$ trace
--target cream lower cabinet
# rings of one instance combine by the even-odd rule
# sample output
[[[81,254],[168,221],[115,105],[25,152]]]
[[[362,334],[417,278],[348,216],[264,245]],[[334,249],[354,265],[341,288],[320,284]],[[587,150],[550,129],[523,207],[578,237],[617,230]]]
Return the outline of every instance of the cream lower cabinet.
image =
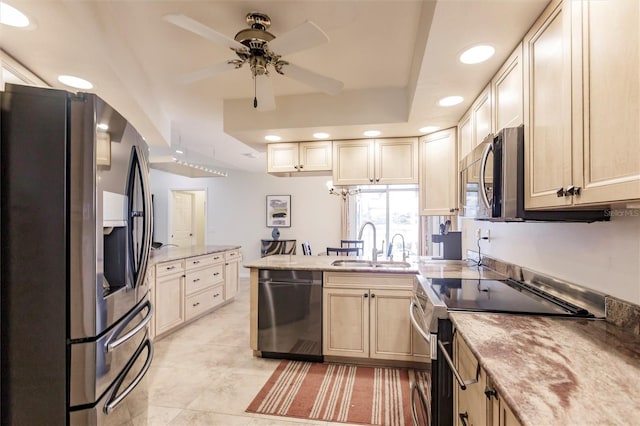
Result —
[[[171,331],[185,323],[204,315],[231,298],[224,298],[228,287],[237,291],[239,250],[228,251],[198,256],[194,256],[160,263],[155,266],[155,286],[153,286],[153,300],[155,301],[154,326],[155,335],[160,336]],[[226,264],[226,256],[230,253],[230,265]],[[231,275],[229,282],[225,279],[227,275]]]
[[[456,135],[456,128],[452,128],[427,135],[420,138],[420,164],[419,185],[420,215],[453,215],[458,211],[457,186]]]
[[[154,314],[155,328],[156,335],[160,335],[182,324],[185,320],[184,291],[185,286],[184,265],[182,260],[166,262],[156,265],[155,298],[154,306],[155,310]]]
[[[224,275],[225,279],[224,300],[230,300],[237,294],[239,282],[239,269],[240,255],[239,251],[235,250],[225,253],[225,273]]]
[[[454,424],[458,426],[483,426],[487,425],[496,426],[519,426],[520,424],[511,410],[493,387],[490,379],[460,335],[455,333],[454,340],[454,364],[462,379],[467,384],[466,389],[462,390],[457,381],[453,379],[454,395]]]
[[[413,328],[409,316],[409,309],[412,293],[413,276],[405,274],[388,274],[330,273],[326,272],[323,293],[323,354],[327,356],[404,361],[418,361],[423,362],[428,360],[428,354],[424,354],[425,348]]]

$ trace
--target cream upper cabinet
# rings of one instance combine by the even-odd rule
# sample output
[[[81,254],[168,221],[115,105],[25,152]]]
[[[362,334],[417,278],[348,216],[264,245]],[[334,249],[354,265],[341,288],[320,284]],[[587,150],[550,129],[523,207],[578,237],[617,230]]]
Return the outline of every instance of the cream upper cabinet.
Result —
[[[573,2],[572,40],[574,40],[572,56],[573,80],[573,178],[573,186],[581,188],[578,196],[573,196],[573,204],[587,204],[630,201],[640,199],[640,2],[636,0],[618,0],[614,1],[593,1]]]
[[[571,155],[571,87],[570,14],[571,1],[554,0],[538,19],[523,41],[524,89],[525,159],[525,208],[534,208],[571,205],[571,198],[557,195],[572,184]]]
[[[491,83],[491,91],[493,95],[493,129],[496,131],[508,127],[516,127],[523,123],[523,82],[522,59],[522,44],[521,42],[496,74]]]
[[[469,110],[461,119],[458,124],[458,161],[464,158],[468,154],[470,153],[473,148],[473,133],[471,117],[471,111]]]
[[[420,186],[419,194],[421,215],[454,215],[458,208],[457,192],[456,127],[445,130],[430,134],[420,138]]]
[[[418,143],[417,138],[389,138],[391,139],[334,141],[334,152],[333,185],[341,185],[400,184],[413,184],[418,183]]]
[[[332,141],[320,141],[316,142],[282,143],[267,144],[267,172],[273,174],[284,174],[288,175],[293,172],[325,172],[329,174],[332,168]]]
[[[492,125],[492,110],[491,85],[488,85],[481,93],[475,101],[471,108],[472,121],[472,147],[479,145],[487,136],[493,132]]]

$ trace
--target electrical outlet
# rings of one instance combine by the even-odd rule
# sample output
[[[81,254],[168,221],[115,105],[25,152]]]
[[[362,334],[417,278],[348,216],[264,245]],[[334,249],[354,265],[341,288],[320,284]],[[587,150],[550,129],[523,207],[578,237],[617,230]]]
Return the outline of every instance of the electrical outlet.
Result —
[[[481,237],[481,228],[477,228],[475,232],[476,239],[478,239],[478,241]]]

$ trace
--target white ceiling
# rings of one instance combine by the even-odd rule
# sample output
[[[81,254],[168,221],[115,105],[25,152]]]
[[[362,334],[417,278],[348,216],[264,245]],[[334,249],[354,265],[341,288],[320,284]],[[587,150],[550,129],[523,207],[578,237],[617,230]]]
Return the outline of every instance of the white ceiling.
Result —
[[[216,168],[265,171],[265,134],[278,134],[286,141],[312,140],[313,131],[327,131],[333,139],[361,138],[364,129],[381,129],[383,137],[419,135],[420,126],[450,127],[457,122],[547,4],[549,0],[390,0],[204,1],[103,0],[99,1],[5,0],[32,18],[33,28],[19,29],[0,25],[0,47],[53,87],[64,87],[56,81],[59,74],[72,74],[94,82],[94,91],[110,103],[135,125],[152,147],[181,147]],[[270,31],[277,37],[310,19],[325,31],[330,40],[328,44],[292,54],[282,59],[344,82],[344,92],[335,96],[321,94],[293,79],[271,72],[277,101],[275,111],[259,112],[252,108],[253,82],[247,66],[186,85],[176,82],[185,73],[236,58],[234,52],[164,21],[164,14],[185,14],[232,38],[241,29],[246,28],[245,15],[253,10],[268,14],[273,22]],[[483,64],[463,65],[456,59],[463,50],[478,43],[493,45],[497,50],[493,58]],[[439,98],[455,94],[465,97],[462,104],[447,108],[436,105]]]

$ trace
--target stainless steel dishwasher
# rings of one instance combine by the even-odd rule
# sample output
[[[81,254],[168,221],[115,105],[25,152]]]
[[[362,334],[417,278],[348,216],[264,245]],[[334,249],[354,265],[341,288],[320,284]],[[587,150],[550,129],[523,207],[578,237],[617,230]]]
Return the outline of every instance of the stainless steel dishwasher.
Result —
[[[316,361],[322,362],[322,272],[306,270],[267,270],[261,269],[259,273],[258,300],[258,349],[264,357]]]

